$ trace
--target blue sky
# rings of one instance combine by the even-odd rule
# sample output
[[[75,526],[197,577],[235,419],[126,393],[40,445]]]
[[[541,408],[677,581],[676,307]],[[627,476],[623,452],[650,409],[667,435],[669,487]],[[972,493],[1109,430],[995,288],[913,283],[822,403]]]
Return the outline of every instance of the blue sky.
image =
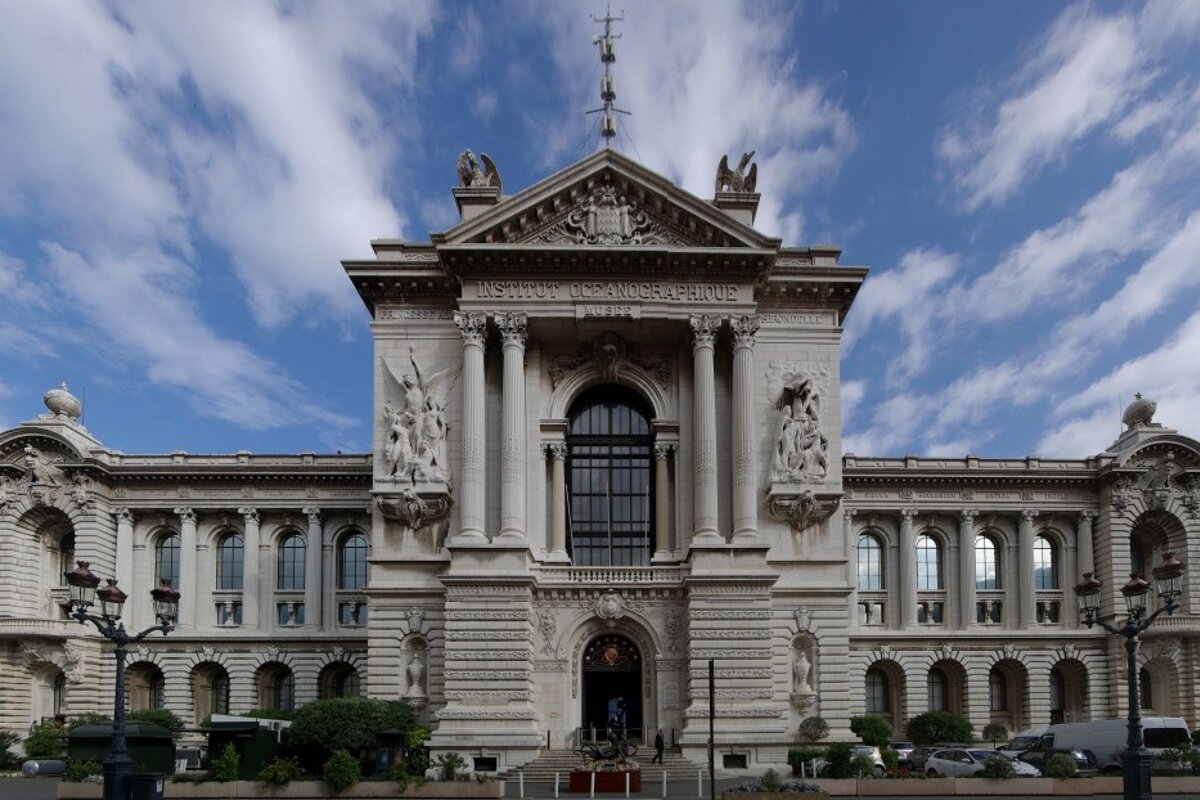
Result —
[[[0,2],[0,429],[40,413],[42,392],[64,380],[86,401],[85,423],[106,445],[129,452],[364,451],[370,447],[371,352],[367,313],[345,278],[338,259],[369,256],[371,238],[422,238],[453,223],[454,156],[465,147],[492,154],[511,193],[591,152],[600,67],[591,39],[601,2],[445,3]],[[625,153],[706,198],[721,154],[758,151],[761,229],[790,243],[839,242],[845,262],[873,270],[849,318],[843,363],[846,451],[869,454],[1085,456],[1102,450],[1119,432],[1119,408],[1138,390],[1159,401],[1158,420],[1196,436],[1200,427],[1200,2],[1153,3],[945,2],[626,3],[616,64],[620,105],[635,112],[615,144]]]

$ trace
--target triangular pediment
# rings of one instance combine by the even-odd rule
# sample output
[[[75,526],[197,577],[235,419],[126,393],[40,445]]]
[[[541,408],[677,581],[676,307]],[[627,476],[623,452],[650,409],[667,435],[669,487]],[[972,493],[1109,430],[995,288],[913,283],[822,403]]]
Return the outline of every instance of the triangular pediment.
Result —
[[[604,149],[511,196],[503,198],[487,211],[432,237],[437,245],[508,245],[561,247],[566,246],[626,246],[639,247],[777,249],[781,243],[738,221],[708,202],[674,185],[669,180],[617,152]]]

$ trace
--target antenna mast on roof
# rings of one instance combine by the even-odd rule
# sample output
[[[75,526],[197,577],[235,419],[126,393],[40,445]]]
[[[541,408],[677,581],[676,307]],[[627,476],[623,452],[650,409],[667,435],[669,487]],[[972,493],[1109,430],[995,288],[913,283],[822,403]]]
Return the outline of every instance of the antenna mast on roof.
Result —
[[[615,40],[621,36],[612,32],[612,22],[623,21],[623,10],[620,17],[612,17],[611,6],[607,6],[605,18],[598,18],[592,15],[593,22],[604,22],[604,33],[594,37],[593,42],[599,49],[601,62],[604,66],[604,75],[602,79],[600,95],[603,103],[603,107],[586,112],[590,114],[602,112],[600,132],[605,148],[609,147],[609,141],[617,134],[616,113],[628,114],[632,113],[615,107],[616,92],[615,79],[612,74],[612,64],[616,61],[615,48]]]

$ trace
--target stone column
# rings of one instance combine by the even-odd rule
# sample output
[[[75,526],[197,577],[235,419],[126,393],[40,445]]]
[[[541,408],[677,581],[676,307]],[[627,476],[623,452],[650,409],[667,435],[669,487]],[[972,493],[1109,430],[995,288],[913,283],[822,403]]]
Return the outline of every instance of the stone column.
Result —
[[[116,556],[114,573],[119,585],[130,594],[134,595],[134,586],[133,537],[134,516],[127,508],[121,507],[113,510],[113,515],[117,525]],[[158,580],[156,576],[151,587],[158,587]],[[133,627],[133,620],[126,621]],[[144,622],[138,618],[137,623]]]
[[[460,530],[457,538],[482,541],[487,539],[485,529],[486,486],[486,431],[485,404],[486,380],[484,368],[484,342],[486,334],[486,316],[481,312],[455,312],[454,321],[463,336],[463,464],[461,472],[460,514]]]
[[[674,446],[666,443],[656,443],[654,447],[655,467],[655,559],[663,560],[671,558],[669,529],[670,525],[670,460],[674,451]]]
[[[695,315],[690,318],[693,340],[694,385],[693,394],[693,542],[716,542],[722,539],[718,529],[717,441],[715,401],[714,340],[721,321],[716,315]]]
[[[757,472],[754,441],[753,364],[753,350],[755,334],[759,327],[759,318],[755,315],[733,317],[730,323],[733,337],[732,414],[733,482],[732,505],[734,538],[758,538],[756,480]]]
[[[565,461],[567,454],[566,442],[554,442],[546,445],[546,452],[551,460],[551,536],[550,549],[552,554],[566,556],[566,514]]]
[[[900,511],[901,522],[900,527],[900,621],[902,628],[908,628],[914,625],[916,620],[917,594],[916,585],[916,561],[915,538],[913,526],[913,519],[918,512],[916,508],[907,508]]]
[[[1019,582],[1018,613],[1018,624],[1022,629],[1032,625],[1036,620],[1036,595],[1034,587],[1034,565],[1033,554],[1034,532],[1034,520],[1040,515],[1038,510],[1026,509],[1021,512],[1018,540],[1018,578]]]
[[[1089,510],[1080,511],[1076,531],[1078,569],[1079,575],[1070,575],[1064,586],[1064,592],[1068,591],[1080,580],[1083,573],[1094,571],[1093,525],[1092,521],[1096,512]]]
[[[244,521],[244,560],[242,598],[242,624],[249,627],[257,627],[261,622],[265,624],[271,619],[268,610],[264,616],[263,609],[269,599],[269,586],[260,586],[261,563],[260,540],[260,521],[258,509],[250,507],[237,508]]]
[[[320,512],[319,507],[306,507],[301,510],[306,515],[308,524],[306,540],[305,561],[304,603],[305,623],[309,627],[320,628],[322,623],[321,585],[322,581],[321,569],[322,531]]]
[[[174,508],[174,513],[180,517],[181,530],[180,535],[180,586],[179,621],[181,626],[195,627],[197,618],[197,609],[200,598],[197,597],[197,516],[193,509],[188,507]]]
[[[857,510],[843,507],[842,513],[843,529],[843,547],[846,566],[845,571],[845,579],[850,590],[849,601],[849,623],[852,627],[858,623],[858,604],[857,539],[854,535],[854,520]]]
[[[975,530],[975,519],[979,512],[974,509],[964,509],[961,513],[959,532],[959,548],[960,628],[965,629],[976,622],[976,599]]]
[[[526,475],[528,468],[526,456],[526,415],[524,362],[527,316],[524,312],[496,313],[494,318],[502,336],[503,348],[503,380],[501,450],[501,515],[499,535],[505,539],[522,540],[526,539]]]

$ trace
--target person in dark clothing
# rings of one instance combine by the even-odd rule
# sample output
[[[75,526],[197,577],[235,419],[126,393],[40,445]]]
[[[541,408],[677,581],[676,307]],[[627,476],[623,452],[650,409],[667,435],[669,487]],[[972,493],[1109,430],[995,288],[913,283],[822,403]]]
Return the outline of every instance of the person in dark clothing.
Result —
[[[663,756],[665,745],[664,735],[660,727],[655,737],[654,743],[656,754],[652,759],[651,763],[663,764]]]

